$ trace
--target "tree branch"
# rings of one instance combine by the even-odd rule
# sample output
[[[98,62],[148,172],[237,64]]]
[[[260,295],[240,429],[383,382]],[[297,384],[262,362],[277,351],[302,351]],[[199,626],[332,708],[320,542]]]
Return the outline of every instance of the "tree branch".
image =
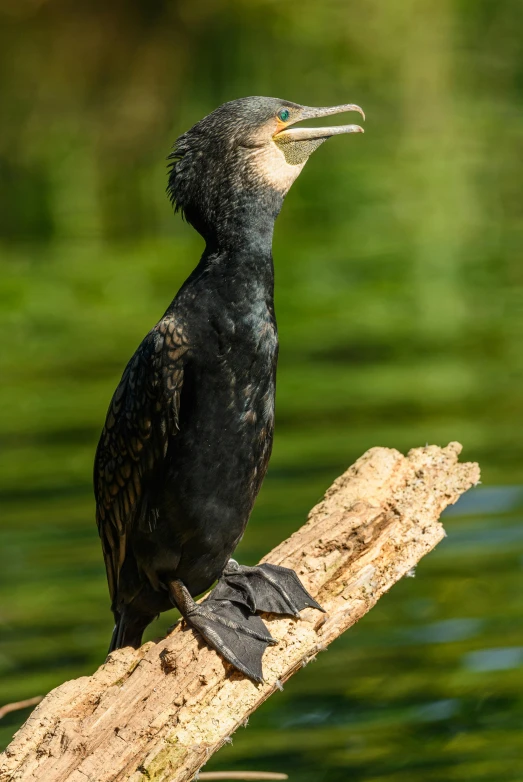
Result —
[[[34,697],[16,702],[6,704],[0,708],[0,720],[7,714],[11,712],[27,708],[36,705],[42,701],[44,696],[34,696]]]
[[[310,514],[307,523],[263,560],[296,569],[306,588],[327,609],[324,615],[307,608],[298,619],[266,616],[270,631],[279,643],[264,654],[265,683],[257,686],[229,666],[180,622],[171,634],[158,643],[147,643],[138,651],[128,648],[115,651],[92,676],[67,682],[50,693],[28,719],[2,757],[0,780],[43,780],[50,782],[114,782],[118,780],[168,782],[188,782],[251,713],[291,676],[364,615],[393,584],[408,573],[446,534],[438,520],[443,509],[480,480],[478,465],[457,463],[461,446],[455,442],[443,449],[433,446],[413,450],[405,457],[392,449],[372,448],[337,480]]]

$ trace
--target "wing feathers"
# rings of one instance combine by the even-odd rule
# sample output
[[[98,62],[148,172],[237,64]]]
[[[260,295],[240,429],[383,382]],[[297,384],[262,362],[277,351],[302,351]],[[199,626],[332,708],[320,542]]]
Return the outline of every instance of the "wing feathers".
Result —
[[[172,316],[166,316],[145,338],[127,366],[112,399],[96,454],[94,479],[97,508],[97,521],[103,549],[111,598],[115,599],[120,571],[125,558],[127,533],[140,515],[144,488],[149,478],[162,466],[170,440],[179,429],[179,408],[185,358],[189,346],[185,328]]]

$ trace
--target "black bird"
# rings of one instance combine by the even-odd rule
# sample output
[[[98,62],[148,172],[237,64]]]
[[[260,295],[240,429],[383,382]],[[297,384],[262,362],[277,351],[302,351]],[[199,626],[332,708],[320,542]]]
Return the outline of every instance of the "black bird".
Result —
[[[97,513],[115,622],[110,651],[128,645],[139,647],[145,627],[160,613],[176,606],[187,622],[232,664],[257,682],[262,680],[261,654],[273,640],[256,611],[295,615],[306,606],[322,609],[305,590],[294,571],[269,564],[245,568],[230,558],[243,534],[267,468],[273,441],[275,383],[278,342],[273,300],[274,281],[272,251],[273,227],[285,196],[311,153],[332,135],[363,131],[358,125],[292,128],[299,121],[362,109],[353,104],[315,109],[275,98],[250,97],[224,104],[179,137],[170,158],[168,192],[173,204],[205,239],[206,247],[200,261],[158,323],[149,332],[129,362],[112,399],[95,458],[94,479]],[[218,578],[218,585],[200,605],[193,598],[210,588]]]

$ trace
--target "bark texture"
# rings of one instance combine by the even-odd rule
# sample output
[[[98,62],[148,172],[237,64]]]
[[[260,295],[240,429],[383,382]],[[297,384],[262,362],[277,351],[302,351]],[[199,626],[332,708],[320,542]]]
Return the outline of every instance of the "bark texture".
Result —
[[[311,608],[303,611],[299,620],[266,616],[269,628],[279,645],[268,649],[264,657],[265,682],[257,686],[229,666],[181,623],[160,643],[147,643],[138,651],[128,648],[115,651],[92,676],[66,682],[48,695],[29,717],[1,758],[0,779],[48,782],[147,782],[185,782],[192,779],[211,756],[263,701],[346,629],[358,621],[394,583],[407,574],[446,534],[439,520],[442,510],[479,481],[479,467],[473,463],[458,463],[461,446],[453,442],[444,449],[433,446],[412,450],[406,457],[392,449],[372,448],[338,479],[311,513],[305,525],[263,559],[296,569],[305,586],[327,611],[324,616]]]

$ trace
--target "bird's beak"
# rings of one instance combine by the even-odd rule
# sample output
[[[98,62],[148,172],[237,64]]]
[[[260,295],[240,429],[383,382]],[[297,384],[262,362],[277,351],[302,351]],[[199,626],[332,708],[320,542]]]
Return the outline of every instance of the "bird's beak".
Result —
[[[292,128],[291,125],[304,120],[323,117],[348,112],[358,112],[365,120],[365,115],[362,109],[354,103],[330,107],[305,107],[289,122],[285,128],[274,134],[273,139],[278,142],[303,141],[326,139],[335,135],[351,133],[364,133],[363,128],[358,125],[353,124],[324,127],[306,127]]]

